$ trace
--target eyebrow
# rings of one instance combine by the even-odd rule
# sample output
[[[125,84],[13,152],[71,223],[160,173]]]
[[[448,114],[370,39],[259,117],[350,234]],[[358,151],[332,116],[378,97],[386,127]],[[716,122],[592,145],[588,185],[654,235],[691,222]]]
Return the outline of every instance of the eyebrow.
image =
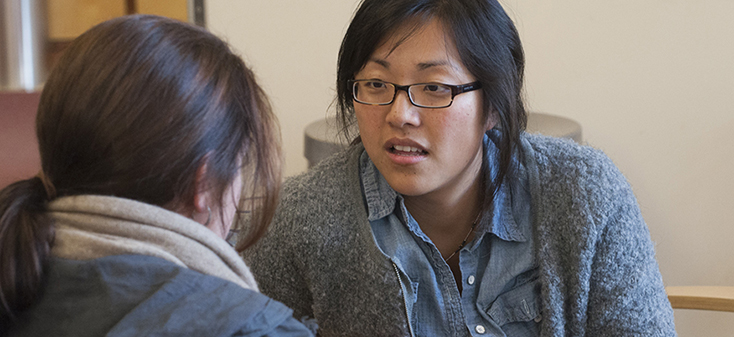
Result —
[[[435,67],[448,65],[447,61],[440,60],[442,61],[427,62],[419,63],[417,66],[418,70],[425,70],[432,67]]]
[[[390,67],[390,63],[385,60],[382,59],[370,58],[369,61],[376,63],[381,66],[387,69],[391,68]]]
[[[439,61],[423,62],[418,64],[417,67],[419,71],[425,70],[432,67],[445,66],[449,64],[446,60],[441,60]],[[381,66],[387,69],[391,68],[390,67],[390,63],[386,60],[382,59],[371,58],[369,61],[376,63]]]

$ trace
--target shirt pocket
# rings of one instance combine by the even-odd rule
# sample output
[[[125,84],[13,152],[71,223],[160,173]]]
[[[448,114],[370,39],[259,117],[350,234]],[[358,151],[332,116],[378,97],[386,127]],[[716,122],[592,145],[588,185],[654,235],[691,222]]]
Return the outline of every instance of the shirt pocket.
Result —
[[[498,296],[496,300],[490,305],[486,312],[489,317],[507,333],[506,325],[510,330],[537,330],[537,325],[541,319],[540,304],[539,302],[540,284],[537,277],[524,283]]]

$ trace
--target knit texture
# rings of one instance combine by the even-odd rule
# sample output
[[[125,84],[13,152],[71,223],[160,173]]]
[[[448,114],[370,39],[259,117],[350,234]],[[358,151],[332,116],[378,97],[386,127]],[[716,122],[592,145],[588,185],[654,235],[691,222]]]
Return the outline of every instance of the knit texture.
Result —
[[[207,275],[215,276],[237,284],[244,288],[258,291],[257,285],[249,269],[230,246],[224,240],[202,225],[181,215],[156,206],[132,200],[107,196],[89,195],[61,197],[49,204],[50,215],[54,220],[56,233],[52,254],[57,257],[75,260],[89,260],[107,256],[132,254],[158,257]]]
[[[630,186],[608,157],[599,151],[570,141],[523,133],[520,153],[528,170],[534,231],[541,284],[541,336],[674,336],[673,312],[667,299],[649,234]],[[263,292],[293,308],[295,317],[315,317],[319,324],[321,336],[401,336],[409,334],[401,288],[392,262],[380,253],[373,239],[361,191],[358,160],[364,148],[358,145],[328,159],[304,174],[291,178],[285,183],[280,206],[268,235],[244,255]]]

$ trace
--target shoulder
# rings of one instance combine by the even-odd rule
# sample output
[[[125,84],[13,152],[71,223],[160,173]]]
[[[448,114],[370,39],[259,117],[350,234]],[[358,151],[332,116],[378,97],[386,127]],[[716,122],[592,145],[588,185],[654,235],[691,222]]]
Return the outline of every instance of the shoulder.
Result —
[[[353,247],[358,237],[366,238],[369,233],[369,226],[366,222],[367,216],[362,200],[358,161],[362,150],[362,146],[353,146],[326,159],[302,174],[287,179],[280,194],[280,201],[267,234],[251,248],[242,253],[246,262],[257,279],[262,291],[269,294],[281,289],[284,282],[291,282],[284,275],[283,270],[293,271],[295,267],[304,268],[327,261],[336,261],[337,255],[354,253],[347,247]],[[279,284],[273,284],[274,279],[279,280]],[[300,294],[289,294],[289,298]],[[329,254],[322,254],[327,249]],[[274,296],[282,300],[282,296]]]
[[[570,140],[538,135],[525,134],[522,138],[526,157],[525,162],[535,166],[540,186],[549,189],[562,189],[568,191],[581,190],[578,192],[590,197],[596,197],[607,198],[611,195],[630,190],[627,180],[609,157],[601,151],[590,146],[580,145]]]
[[[327,220],[331,216],[335,216],[339,214],[349,214],[360,211],[361,201],[361,191],[358,161],[363,149],[361,145],[355,145],[326,159],[302,174],[287,179],[281,192],[281,198],[274,223],[285,219],[316,220]]]
[[[364,148],[359,145],[355,145],[350,147],[327,158],[305,172],[287,179],[283,186],[282,193],[284,201],[300,200],[306,197],[318,196],[325,193],[340,194],[345,192],[344,185],[350,183],[354,183],[354,178],[358,178],[358,158]]]
[[[50,266],[48,287],[40,304],[31,315],[33,331],[57,334],[57,324],[63,316],[67,331],[86,331],[93,335],[130,336],[134,335],[181,334],[198,334],[216,336],[228,336],[244,331],[271,331],[291,319],[292,311],[280,303],[252,290],[245,289],[233,283],[213,276],[202,274],[159,258],[139,255],[119,255],[84,261],[54,259]],[[74,312],[76,316],[69,318],[63,312]]]
[[[582,145],[578,144],[572,140],[538,135],[525,134],[523,138],[534,154],[534,158],[539,168],[544,170],[565,171],[559,173],[593,174],[598,171],[617,170],[610,158],[601,151],[590,146]]]
[[[601,239],[605,232],[609,239],[613,238],[617,232],[639,235],[647,235],[647,229],[641,216],[637,200],[629,183],[610,158],[601,151],[588,146],[580,145],[568,140],[536,135],[525,135],[523,138],[525,161],[528,164],[533,207],[538,224],[538,233],[545,239],[565,240],[571,237],[576,237],[578,241],[587,238]]]

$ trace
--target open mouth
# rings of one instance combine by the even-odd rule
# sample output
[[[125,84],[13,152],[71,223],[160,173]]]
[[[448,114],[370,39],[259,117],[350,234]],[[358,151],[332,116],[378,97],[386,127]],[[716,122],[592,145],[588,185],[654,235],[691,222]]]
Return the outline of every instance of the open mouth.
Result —
[[[390,152],[397,155],[408,156],[418,156],[425,155],[428,153],[427,152],[421,149],[415,147],[398,145],[394,145],[389,148],[389,152]]]

